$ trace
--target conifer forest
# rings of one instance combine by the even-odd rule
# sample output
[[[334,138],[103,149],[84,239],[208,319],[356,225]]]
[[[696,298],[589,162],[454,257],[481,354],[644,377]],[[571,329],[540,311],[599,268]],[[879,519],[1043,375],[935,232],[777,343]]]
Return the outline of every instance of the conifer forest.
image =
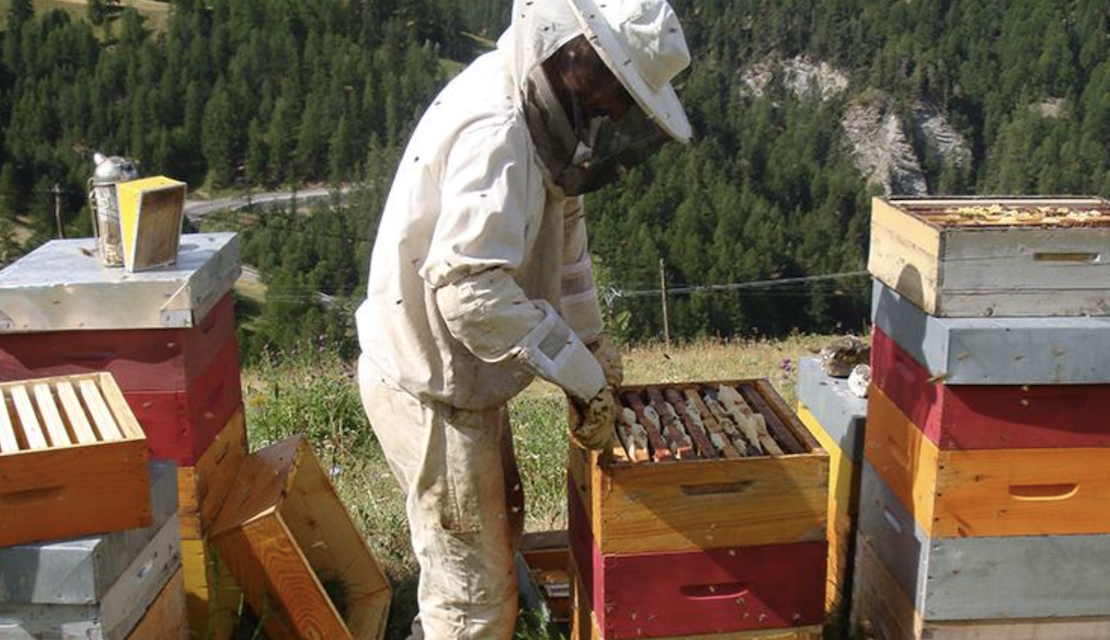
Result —
[[[1110,195],[1110,4],[1103,0],[673,0],[695,60],[678,84],[697,136],[689,146],[669,145],[651,161],[587,200],[592,251],[612,327],[623,340],[653,339],[661,335],[660,273],[682,293],[670,299],[671,331],[681,338],[861,329],[870,289],[866,278],[792,280],[864,269],[871,197],[876,194],[1061,193]],[[87,12],[66,12],[45,1],[0,0],[0,260],[7,261],[56,235],[54,184],[59,186],[66,234],[89,234],[86,188],[93,150],[138,159],[144,175],[168,175],[189,182],[190,191],[218,195],[344,184],[351,195],[328,206],[218,217],[244,234],[243,261],[259,271],[271,294],[243,344],[247,351],[305,345],[351,352],[353,307],[359,302],[377,222],[399,156],[417,119],[439,89],[469,61],[491,49],[511,18],[508,0],[172,0],[162,23],[115,0],[91,0]],[[704,288],[785,279],[781,285]],[[324,293],[328,305],[305,293]]]

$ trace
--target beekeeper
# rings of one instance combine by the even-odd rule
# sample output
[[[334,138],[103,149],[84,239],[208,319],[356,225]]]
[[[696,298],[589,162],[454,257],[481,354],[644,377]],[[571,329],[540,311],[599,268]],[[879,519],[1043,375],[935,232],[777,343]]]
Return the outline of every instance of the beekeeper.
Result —
[[[620,358],[604,333],[588,252],[581,195],[610,183],[669,139],[687,142],[692,131],[670,81],[690,63],[679,20],[665,0],[515,0],[511,26],[499,40],[497,50],[480,57],[446,87],[422,117],[403,156],[384,211],[371,261],[367,298],[356,314],[361,350],[359,381],[366,412],[394,473],[405,490],[413,547],[421,568],[414,636],[433,638],[510,638],[518,611],[514,557],[523,526],[523,499],[505,405],[538,375],[564,389],[578,411],[569,433],[579,447],[605,448],[612,437],[616,406],[609,389],[622,381]]]

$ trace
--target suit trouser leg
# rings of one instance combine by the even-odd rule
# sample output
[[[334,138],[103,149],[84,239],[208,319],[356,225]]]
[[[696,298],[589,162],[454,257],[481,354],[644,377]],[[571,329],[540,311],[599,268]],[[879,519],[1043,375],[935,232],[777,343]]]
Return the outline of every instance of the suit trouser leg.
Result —
[[[523,498],[505,406],[481,411],[463,411],[438,403],[425,403],[404,391],[384,384],[364,357],[360,364],[360,389],[364,407],[391,468],[406,493],[406,506],[413,548],[421,569],[418,595],[420,614],[414,633],[433,640],[448,639],[498,640],[511,638],[516,623],[517,601],[514,555],[519,545],[523,522]]]

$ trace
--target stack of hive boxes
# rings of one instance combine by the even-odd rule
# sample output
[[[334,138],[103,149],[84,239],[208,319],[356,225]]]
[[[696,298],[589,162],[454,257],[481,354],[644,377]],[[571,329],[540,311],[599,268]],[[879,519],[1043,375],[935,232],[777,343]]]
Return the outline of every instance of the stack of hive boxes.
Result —
[[[870,270],[876,279],[873,309],[872,377],[862,485],[858,558],[853,619],[879,640],[996,638],[1091,640],[1110,637],[1110,398],[1110,203],[1100,199],[960,199],[941,200],[877,199],[874,204]]]
[[[174,461],[178,466],[180,542],[192,630],[200,637],[219,639],[229,637],[239,598],[234,584],[205,543],[206,534],[234,480],[238,465],[247,454],[231,289],[240,272],[238,241],[234,233],[183,235],[176,265],[138,273],[104,268],[94,253],[92,240],[52,241],[0,272],[0,381],[104,371],[112,373],[146,437],[151,460]]]
[[[146,439],[109,374],[95,374],[0,384],[0,638],[7,640],[81,638],[152,640],[156,638],[185,640],[187,632],[177,509],[176,466],[172,463],[153,463],[148,472]]]
[[[583,640],[696,637],[728,634],[728,638],[816,640],[824,623],[828,457],[766,380],[698,383],[623,388],[620,397],[648,431],[650,444],[637,452],[618,447],[604,456],[572,447],[569,464],[568,509],[574,637]],[[707,413],[705,407],[717,408],[727,386],[744,398],[748,419],[758,413],[765,449],[747,446],[716,429],[729,419],[723,412]],[[655,415],[662,416],[663,432],[652,430]],[[696,446],[679,433],[684,424]],[[711,441],[698,431],[704,423]]]
[[[819,358],[808,358],[799,363],[797,377],[798,417],[829,455],[830,465],[829,490],[829,513],[827,536],[829,542],[827,611],[839,620],[845,620],[850,593],[860,489],[867,401],[855,395],[848,387],[846,379],[826,375]]]

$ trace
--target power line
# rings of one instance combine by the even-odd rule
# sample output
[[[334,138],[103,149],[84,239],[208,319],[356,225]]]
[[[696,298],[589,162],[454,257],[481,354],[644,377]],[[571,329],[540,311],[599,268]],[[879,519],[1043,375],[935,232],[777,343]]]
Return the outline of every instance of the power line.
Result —
[[[672,287],[668,287],[667,293],[677,295],[772,288],[799,284],[816,283],[865,276],[870,274],[866,271],[847,272],[809,276],[720,284],[698,285],[691,285]],[[629,298],[652,297],[659,296],[662,292],[661,288],[629,291],[617,289],[612,289],[608,292],[615,298]],[[796,292],[801,295],[809,292]]]

